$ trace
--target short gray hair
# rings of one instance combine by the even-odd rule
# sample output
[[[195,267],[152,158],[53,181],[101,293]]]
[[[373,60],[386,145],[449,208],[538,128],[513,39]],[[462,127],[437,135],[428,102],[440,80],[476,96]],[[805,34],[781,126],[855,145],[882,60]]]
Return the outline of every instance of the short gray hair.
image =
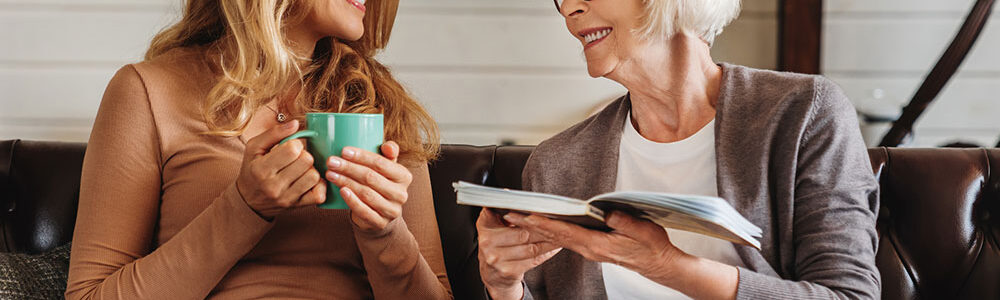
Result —
[[[724,27],[734,20],[739,14],[741,7],[741,0],[642,0],[644,7],[644,14],[641,19],[641,27],[636,31],[641,37],[649,39],[667,39],[678,33],[684,32],[699,37],[710,45],[714,43],[714,38],[722,32]]]

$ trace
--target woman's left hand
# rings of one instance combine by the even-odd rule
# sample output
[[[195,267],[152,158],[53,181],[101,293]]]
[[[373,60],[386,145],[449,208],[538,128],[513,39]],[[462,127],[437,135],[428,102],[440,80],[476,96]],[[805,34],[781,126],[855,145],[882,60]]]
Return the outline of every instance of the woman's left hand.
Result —
[[[395,142],[387,141],[380,148],[382,155],[354,147],[347,147],[343,148],[341,157],[331,156],[327,161],[328,170],[325,175],[326,179],[340,188],[340,192],[349,208],[352,221],[360,230],[371,233],[383,231],[393,220],[401,216],[403,204],[407,201],[408,197],[407,189],[412,181],[412,175],[406,167],[398,163],[399,147]]]
[[[672,244],[664,228],[650,221],[633,217],[625,213],[614,211],[606,219],[606,224],[614,230],[608,233],[584,228],[574,224],[548,218],[543,216],[508,213],[504,218],[509,222],[546,238],[551,242],[580,254],[589,260],[616,264],[637,272],[646,277],[662,279],[668,279],[676,273],[674,265],[678,257],[686,254]]]

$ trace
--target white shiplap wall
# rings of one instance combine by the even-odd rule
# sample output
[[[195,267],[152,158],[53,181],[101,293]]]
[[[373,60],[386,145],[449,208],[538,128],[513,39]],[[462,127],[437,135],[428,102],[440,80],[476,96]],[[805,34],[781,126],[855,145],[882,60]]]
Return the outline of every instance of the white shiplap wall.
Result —
[[[92,0],[81,1],[66,0],[0,0],[0,76],[0,139],[14,138],[71,141],[86,141],[105,86],[116,70],[124,64],[139,60],[153,35],[177,16],[178,8],[166,1]]]
[[[823,72],[842,86],[860,110],[876,108],[897,110],[908,101],[930,69],[953,38],[974,1],[970,0],[941,1],[937,0],[827,0],[825,4],[823,55]],[[1000,7],[997,7],[977,43],[957,74],[918,121],[912,146],[935,146],[956,140],[970,141],[985,146],[994,146],[1000,133],[1000,81]],[[882,98],[876,97],[881,90]]]
[[[588,78],[578,43],[567,34],[562,20],[548,0],[407,0],[402,3],[389,48],[380,57],[427,107],[440,124],[445,143],[493,144],[503,140],[525,144],[534,144],[583,118],[598,105],[623,93],[623,89],[608,80]],[[49,140],[86,141],[106,83],[121,65],[139,60],[153,34],[179,17],[180,2],[161,0],[0,0],[0,85],[0,139],[16,138]],[[776,0],[746,0],[744,14],[718,39],[712,54],[719,60],[765,68],[775,67],[776,31]]]

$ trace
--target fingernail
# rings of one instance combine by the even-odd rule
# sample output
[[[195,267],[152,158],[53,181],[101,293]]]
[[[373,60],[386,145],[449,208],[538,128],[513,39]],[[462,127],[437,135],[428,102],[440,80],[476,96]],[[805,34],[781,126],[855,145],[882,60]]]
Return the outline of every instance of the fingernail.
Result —
[[[333,169],[339,169],[343,164],[343,163],[340,159],[335,157],[331,157],[329,163],[329,167]]]
[[[351,198],[352,192],[349,188],[345,187],[344,187],[340,189],[341,193],[344,198],[349,198],[350,196]]]
[[[532,214],[527,215],[523,216],[521,223],[525,225],[535,226],[539,226],[541,225],[543,220],[548,220],[544,217],[539,216]]]
[[[297,127],[297,120],[293,120],[289,122],[282,125],[282,128],[285,129],[291,129],[295,127]]]
[[[612,211],[606,218],[606,224],[613,227],[617,227],[621,225],[624,220],[624,217],[621,212],[616,211]]]
[[[503,216],[503,218],[509,222],[514,223],[520,223],[522,222],[524,218],[521,216],[515,214],[509,213]]]
[[[613,224],[611,223],[616,223],[618,220],[617,212],[615,211],[611,211],[613,212],[609,212],[605,217],[605,223],[609,225]]]
[[[356,154],[354,150],[350,148],[344,148],[342,151],[342,155],[346,157],[353,158],[355,154]]]
[[[337,173],[328,171],[327,174],[327,179],[331,181],[336,181],[340,179],[341,175]]]

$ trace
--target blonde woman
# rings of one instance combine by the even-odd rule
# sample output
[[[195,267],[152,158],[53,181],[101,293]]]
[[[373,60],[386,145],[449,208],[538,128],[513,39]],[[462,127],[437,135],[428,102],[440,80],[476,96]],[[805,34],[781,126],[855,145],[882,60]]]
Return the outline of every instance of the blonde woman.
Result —
[[[714,62],[709,52],[713,40],[739,12],[740,0],[556,0],[556,6],[564,18],[569,33],[581,43],[590,76],[610,79],[623,85],[629,92],[595,115],[538,145],[527,162],[522,176],[525,189],[582,198],[616,190],[639,190],[720,196],[763,231],[761,250],[683,231],[665,229],[647,220],[614,211],[606,219],[613,232],[601,232],[537,215],[506,214],[503,218],[485,209],[478,220],[480,271],[492,299],[878,299],[881,279],[875,265],[877,186],[852,106],[838,86],[823,77],[761,70]]]
[[[150,299],[251,298],[400,299],[413,296],[429,299],[450,298],[425,162],[437,155],[435,122],[372,55],[387,44],[398,0],[264,0],[188,0],[182,20],[156,36],[143,62],[123,67],[111,80],[99,110],[84,163],[78,216],[74,238],[66,298],[73,299]],[[371,112],[384,113],[387,142],[380,148],[382,155],[347,147],[342,158],[311,157],[300,140],[275,146],[282,139],[299,129],[305,112]],[[350,210],[326,210],[314,206],[324,201],[327,180],[340,187]],[[320,175],[311,165],[317,159],[325,160],[331,171]]]

